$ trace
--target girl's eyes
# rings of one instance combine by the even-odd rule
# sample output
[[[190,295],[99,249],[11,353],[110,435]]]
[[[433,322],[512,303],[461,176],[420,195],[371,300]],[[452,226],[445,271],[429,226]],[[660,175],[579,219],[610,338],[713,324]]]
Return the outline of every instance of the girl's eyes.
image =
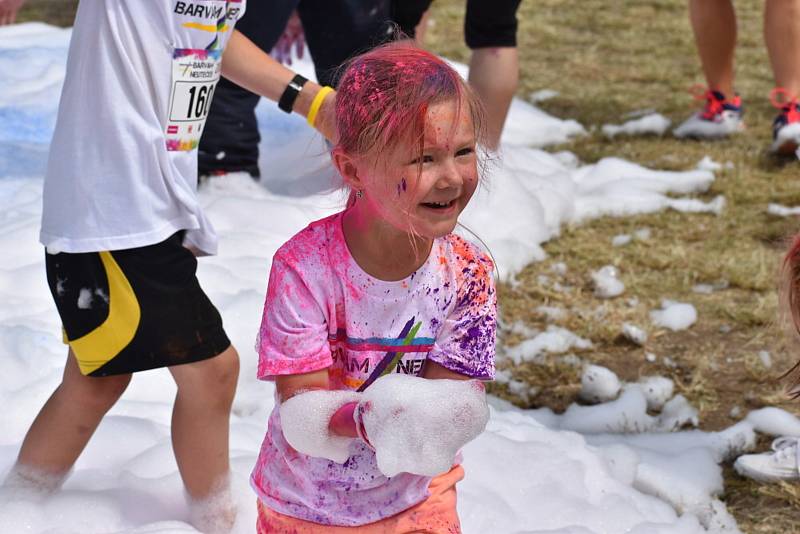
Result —
[[[429,163],[434,161],[433,157],[430,155],[424,155],[420,158],[416,158],[409,163],[413,165],[417,165],[420,163],[420,159],[424,165],[424,163]]]
[[[421,159],[423,164],[426,163],[430,163],[434,162],[434,156],[425,154],[420,158],[415,158],[408,164],[413,165],[418,165]],[[466,156],[471,154],[475,151],[473,147],[464,147],[456,152],[455,155],[457,157]]]

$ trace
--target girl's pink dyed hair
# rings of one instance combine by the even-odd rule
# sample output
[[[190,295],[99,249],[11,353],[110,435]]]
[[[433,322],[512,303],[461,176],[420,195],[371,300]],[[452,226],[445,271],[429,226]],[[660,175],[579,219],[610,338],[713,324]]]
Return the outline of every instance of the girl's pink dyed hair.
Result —
[[[786,322],[790,325],[795,335],[800,334],[800,234],[796,234],[793,239],[789,250],[784,259],[782,269],[781,310]],[[789,395],[795,399],[800,397],[800,361],[780,378],[788,378],[789,384]]]
[[[477,97],[457,72],[440,58],[413,45],[409,39],[383,45],[353,59],[348,64],[337,89],[336,106],[337,125],[340,138],[337,147],[348,154],[365,157],[376,163],[381,155],[403,146],[417,146],[421,157],[426,113],[430,105],[446,101],[455,101],[459,109],[466,105],[475,127],[476,141],[481,142],[483,134],[483,111]]]

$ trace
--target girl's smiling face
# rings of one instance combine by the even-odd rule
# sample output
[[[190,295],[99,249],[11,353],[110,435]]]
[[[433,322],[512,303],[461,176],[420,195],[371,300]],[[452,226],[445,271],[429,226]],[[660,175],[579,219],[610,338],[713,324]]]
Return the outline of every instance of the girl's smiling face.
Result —
[[[475,191],[478,181],[478,168],[475,127],[468,107],[451,100],[430,105],[426,114],[422,149],[417,145],[400,146],[388,154],[383,154],[377,165],[352,159],[351,176],[346,171],[342,173],[353,188],[362,191],[362,197],[357,200],[357,208],[370,218],[380,219],[399,231],[429,239],[440,237],[452,232],[460,215]]]

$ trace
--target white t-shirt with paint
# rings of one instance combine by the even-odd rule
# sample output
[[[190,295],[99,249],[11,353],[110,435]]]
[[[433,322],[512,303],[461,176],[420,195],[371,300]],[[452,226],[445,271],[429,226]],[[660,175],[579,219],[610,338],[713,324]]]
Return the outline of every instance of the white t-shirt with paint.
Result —
[[[245,0],[81,0],[75,22],[55,131],[50,151],[43,196],[43,214],[40,240],[46,247],[67,253],[125,249],[158,243],[179,230],[187,230],[186,242],[209,254],[216,253],[216,235],[197,200],[197,155],[195,149],[219,74],[221,53],[245,7]]]

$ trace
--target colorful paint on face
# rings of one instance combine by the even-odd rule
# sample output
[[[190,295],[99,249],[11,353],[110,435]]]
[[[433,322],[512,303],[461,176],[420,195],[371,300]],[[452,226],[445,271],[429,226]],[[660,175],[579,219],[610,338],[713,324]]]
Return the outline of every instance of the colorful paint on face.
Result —
[[[383,165],[364,162],[357,171],[364,177],[364,189],[366,200],[359,208],[368,220],[380,220],[400,233],[411,234],[432,239],[452,232],[460,214],[466,206],[477,187],[478,175],[475,134],[471,117],[466,109],[458,107],[455,102],[443,102],[431,105],[426,114],[422,153],[418,156],[418,146],[400,146],[391,151]],[[392,194],[386,188],[394,183]]]

